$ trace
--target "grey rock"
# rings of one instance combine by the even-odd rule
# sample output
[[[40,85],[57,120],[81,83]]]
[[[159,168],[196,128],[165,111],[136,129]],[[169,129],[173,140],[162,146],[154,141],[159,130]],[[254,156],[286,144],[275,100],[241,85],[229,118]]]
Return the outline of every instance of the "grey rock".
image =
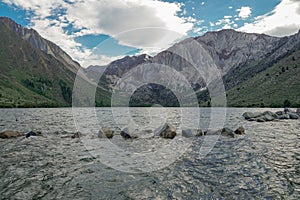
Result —
[[[300,108],[297,108],[296,112],[300,117]]]
[[[262,113],[258,112],[253,113],[251,112],[245,112],[243,115],[243,116],[246,120],[250,120],[250,119],[259,117],[263,115]]]
[[[221,132],[221,135],[231,137],[235,137],[234,131],[232,129],[224,127]]]
[[[266,120],[262,117],[258,118],[255,120],[258,122],[266,122]]]
[[[234,131],[234,133],[240,135],[245,134],[245,130],[243,126],[240,127]]]
[[[283,120],[281,119],[290,119],[289,114],[281,114],[283,115],[279,115],[278,114],[277,119]]]
[[[110,139],[113,138],[114,135],[112,130],[111,130],[107,128],[101,128],[103,129],[99,130],[98,134],[98,138],[106,138]]]
[[[126,128],[122,130],[120,134],[125,140],[130,139],[132,139],[132,137],[129,133],[129,132],[128,128]]]
[[[282,115],[286,114],[285,113],[284,111],[279,111],[275,112],[277,114],[277,116]]]
[[[266,121],[272,121],[276,118],[271,115],[267,113],[267,114],[264,115],[265,122]]]
[[[288,113],[290,119],[299,119],[299,115],[298,115],[295,113]]]
[[[173,139],[176,135],[176,130],[171,124],[165,123],[164,125],[156,129],[154,133],[155,133],[156,136],[159,136],[163,138],[169,139]]]
[[[197,129],[185,129],[187,130],[182,130],[182,136],[187,138],[198,137],[203,135],[203,132],[201,130]]]
[[[289,108],[284,108],[284,112],[287,114],[288,113],[293,113],[293,111]]]

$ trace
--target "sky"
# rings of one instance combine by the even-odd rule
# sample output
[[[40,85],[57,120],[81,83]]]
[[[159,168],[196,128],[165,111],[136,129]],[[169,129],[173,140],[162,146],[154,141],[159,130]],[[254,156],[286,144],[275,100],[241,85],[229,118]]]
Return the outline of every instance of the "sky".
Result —
[[[91,65],[105,65],[114,60],[124,57],[146,53],[152,56],[185,38],[202,35],[208,31],[217,31],[223,29],[234,29],[238,31],[253,33],[263,33],[274,36],[281,37],[297,33],[300,28],[300,0],[176,0],[58,0],[0,0],[0,16],[10,17],[18,23],[28,28],[32,28],[38,31],[41,36],[55,43],[59,46],[84,67]]]

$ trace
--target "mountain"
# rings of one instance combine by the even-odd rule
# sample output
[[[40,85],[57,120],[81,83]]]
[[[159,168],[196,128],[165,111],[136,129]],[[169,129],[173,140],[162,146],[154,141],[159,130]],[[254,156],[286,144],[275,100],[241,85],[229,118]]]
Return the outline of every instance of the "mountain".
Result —
[[[293,106],[300,106],[299,93],[300,89],[299,82],[298,70],[300,39],[300,32],[292,36],[279,38],[270,36],[263,34],[255,34],[239,32],[232,30],[223,30],[215,32],[208,32],[202,36],[186,39],[178,43],[153,57],[144,55],[131,57],[126,57],[120,60],[117,60],[106,66],[98,67],[102,69],[103,74],[100,80],[99,84],[103,85],[109,90],[113,90],[124,75],[138,66],[142,66],[147,64],[169,66],[180,73],[172,78],[179,81],[181,76],[185,77],[197,95],[200,105],[208,105],[211,97],[208,88],[213,84],[215,74],[219,72],[227,92],[227,102],[229,106],[282,106],[284,101],[290,101]],[[156,84],[146,84],[135,91],[131,100],[133,100],[133,105],[151,105],[158,103],[165,105],[178,105],[178,102],[172,93],[162,86],[160,87]],[[153,74],[155,70],[154,69],[143,72],[145,76]],[[132,88],[133,85],[127,84],[124,88]],[[215,70],[208,67],[215,65],[217,70]],[[269,79],[265,80],[266,74],[268,74]],[[89,68],[86,71],[88,74],[91,69]],[[94,65],[93,70],[98,69]],[[295,59],[290,62],[291,58]]]
[[[110,106],[112,101],[115,106],[123,105],[128,100],[131,106],[151,106],[155,104],[166,106],[193,105],[186,99],[195,97],[201,106],[211,105],[211,97],[218,98],[222,88],[216,88],[217,83],[224,84],[228,106],[264,106],[277,107],[285,105],[300,106],[300,87],[299,83],[300,71],[299,65],[300,57],[300,32],[292,36],[279,38],[260,34],[243,33],[232,30],[225,30],[207,33],[202,36],[185,39],[153,57],[145,54],[136,56],[127,56],[104,66],[92,66],[84,69],[57,45],[41,37],[35,30],[25,28],[8,18],[0,17],[0,107],[30,107],[71,106],[73,86],[78,71],[85,72],[80,74],[80,79],[86,88],[95,87],[96,91],[83,89],[76,96],[77,105],[86,105],[79,102],[88,102],[97,106]],[[92,97],[84,94],[94,95],[90,92],[95,92],[95,102]],[[129,100],[125,93],[119,91],[126,91],[130,95]],[[215,93],[210,90],[217,89]]]
[[[1,72],[0,77],[0,107],[47,107],[70,106],[72,102],[72,94],[73,86],[77,71],[81,69],[80,65],[76,62],[58,46],[51,42],[43,38],[33,29],[27,29],[17,24],[9,18],[4,17],[0,17],[0,68]],[[99,101],[104,99],[99,98]]]

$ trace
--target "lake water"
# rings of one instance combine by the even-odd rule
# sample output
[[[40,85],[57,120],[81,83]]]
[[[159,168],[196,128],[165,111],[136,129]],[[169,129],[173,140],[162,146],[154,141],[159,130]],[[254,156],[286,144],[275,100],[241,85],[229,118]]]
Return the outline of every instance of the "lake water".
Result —
[[[207,108],[201,109],[157,108],[133,108],[129,110],[122,108],[73,109],[69,108],[45,109],[0,109],[0,130],[14,130],[23,132],[32,131],[41,131],[44,135],[37,137],[10,139],[6,140],[0,139],[0,193],[1,199],[300,199],[300,120],[286,120],[261,123],[245,121],[242,116],[243,111],[275,111],[279,109],[221,108],[211,110]],[[199,127],[203,130],[219,128],[224,126],[234,129],[244,125],[247,134],[231,138],[220,136],[210,136],[188,139],[182,137],[180,133],[181,129]],[[97,131],[102,127],[109,127],[118,133],[124,127],[148,131],[139,134],[139,138],[135,140],[123,140],[118,134],[111,140],[97,138]],[[173,141],[155,137],[151,131],[165,122],[169,122],[177,128],[178,134]],[[82,138],[73,139],[69,136],[78,131],[82,132]]]

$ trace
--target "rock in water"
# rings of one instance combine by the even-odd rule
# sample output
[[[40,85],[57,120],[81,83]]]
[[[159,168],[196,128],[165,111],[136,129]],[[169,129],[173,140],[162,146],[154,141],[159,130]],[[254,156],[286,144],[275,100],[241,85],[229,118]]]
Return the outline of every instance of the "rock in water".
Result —
[[[26,138],[34,136],[37,136],[38,134],[32,131],[29,132],[25,134]]]
[[[283,115],[286,113],[283,111],[277,111],[276,113],[278,116]]]
[[[98,135],[99,138],[106,138],[110,139],[113,138],[114,134],[113,136],[113,131],[107,128],[101,128],[103,129],[99,130]]]
[[[74,133],[71,137],[71,138],[76,139],[74,138],[79,138],[83,135],[79,132]]]
[[[236,134],[240,135],[245,134],[245,130],[244,127],[240,126],[242,127],[240,127],[234,131]]]
[[[198,137],[203,135],[202,131],[198,129],[192,129],[194,130],[190,129],[185,129],[187,130],[182,130],[182,136],[187,138]]]
[[[258,122],[265,122],[266,121],[264,117],[260,117],[255,120]]]
[[[287,115],[289,113],[293,113],[293,111],[289,108],[284,108],[284,111]]]
[[[165,123],[164,125],[155,130],[155,135],[159,136],[163,138],[169,139],[173,139],[176,135],[176,130],[171,124]]]
[[[283,115],[279,115],[278,114],[277,119],[281,119],[279,120],[284,119],[290,119],[289,114],[281,114]]]
[[[128,139],[132,139],[131,134],[130,136],[128,128],[126,128],[122,130],[120,134],[125,140]]]
[[[263,115],[262,113],[256,112],[254,113],[250,112],[246,112],[242,115],[246,120],[250,120],[250,119],[259,117]]]
[[[290,119],[299,119],[299,116],[295,113],[288,113]]]
[[[229,128],[224,127],[221,132],[221,135],[231,137],[235,137],[234,131]]]
[[[264,119],[266,121],[272,121],[278,116],[276,114],[270,111],[267,111],[263,113]]]
[[[297,108],[296,112],[300,117],[300,108]]]
[[[16,132],[18,131],[12,131],[8,130],[0,133],[0,138],[5,139],[14,138],[24,136],[24,134],[22,133]]]

